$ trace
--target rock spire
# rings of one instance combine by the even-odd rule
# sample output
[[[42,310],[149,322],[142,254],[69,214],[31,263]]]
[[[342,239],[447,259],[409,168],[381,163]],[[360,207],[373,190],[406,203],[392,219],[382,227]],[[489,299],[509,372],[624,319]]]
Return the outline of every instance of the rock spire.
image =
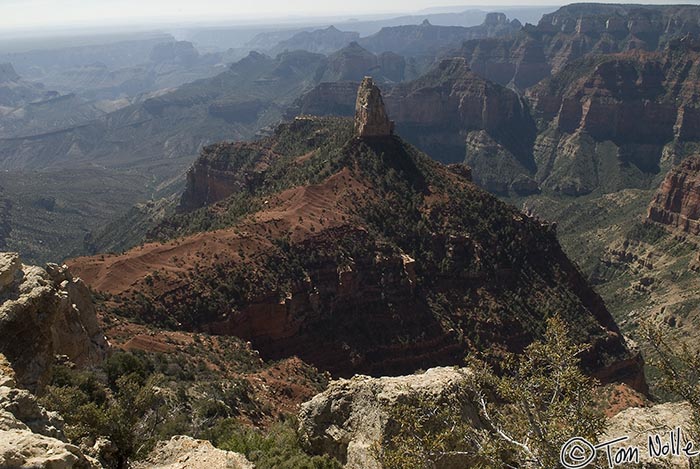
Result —
[[[365,77],[362,81],[359,88],[356,101],[355,128],[356,134],[360,137],[375,137],[388,136],[393,134],[394,126],[394,122],[389,120],[384,105],[379,88],[375,85],[371,77]]]

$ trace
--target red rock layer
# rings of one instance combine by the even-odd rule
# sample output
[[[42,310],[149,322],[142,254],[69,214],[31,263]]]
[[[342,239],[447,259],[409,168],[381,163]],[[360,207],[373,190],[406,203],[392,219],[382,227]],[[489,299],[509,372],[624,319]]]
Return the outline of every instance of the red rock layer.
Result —
[[[669,172],[648,208],[648,219],[683,231],[695,235],[700,234],[700,156],[694,156],[686,159],[678,166]]]

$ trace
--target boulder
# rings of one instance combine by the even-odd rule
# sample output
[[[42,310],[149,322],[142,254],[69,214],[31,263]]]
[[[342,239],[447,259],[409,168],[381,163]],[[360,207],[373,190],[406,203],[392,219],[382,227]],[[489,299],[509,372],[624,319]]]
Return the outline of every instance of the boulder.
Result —
[[[39,391],[48,379],[51,366],[57,356],[64,356],[79,366],[97,364],[103,357],[107,348],[107,343],[98,324],[89,289],[80,279],[74,279],[66,267],[50,264],[45,268],[23,265],[16,253],[2,253],[0,257],[0,338],[0,353],[4,354],[15,372],[17,383],[31,391]]]
[[[660,435],[661,441],[668,442],[670,432],[680,427],[682,435],[689,436],[683,433],[688,430],[691,424],[691,406],[686,402],[675,402],[654,405],[650,407],[633,407],[624,410],[609,419],[605,434],[599,437],[600,443],[626,436],[630,438],[619,445],[627,447],[633,446],[640,448],[640,463],[645,464],[654,463],[654,467],[679,468],[690,468],[689,459],[681,457],[668,457],[652,459],[647,449],[649,444],[649,436]],[[696,442],[693,450],[697,450],[698,442]],[[646,465],[642,467],[650,467]]]
[[[345,464],[347,469],[377,469],[381,467],[374,454],[373,447],[391,437],[396,430],[392,425],[390,417],[391,410],[399,404],[416,404],[427,399],[443,403],[459,403],[464,418],[481,428],[478,412],[471,402],[460,399],[459,387],[468,370],[451,367],[430,368],[423,373],[405,376],[375,378],[361,375],[332,382],[327,390],[302,405],[300,413],[300,433],[303,443],[309,451],[315,454],[330,454]],[[468,461],[451,459],[449,464],[458,464],[454,467],[469,467]]]
[[[133,469],[212,469],[216,468],[239,469],[254,469],[254,465],[241,454],[222,450],[215,448],[209,441],[197,440],[187,436],[174,436],[169,441],[159,443],[146,459],[133,465]]]

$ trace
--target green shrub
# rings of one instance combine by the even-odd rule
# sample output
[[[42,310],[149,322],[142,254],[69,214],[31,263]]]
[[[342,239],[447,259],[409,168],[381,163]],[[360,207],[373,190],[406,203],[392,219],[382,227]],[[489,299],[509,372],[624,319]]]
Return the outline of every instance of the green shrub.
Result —
[[[257,469],[340,469],[341,465],[338,461],[328,455],[320,456],[312,456],[305,453],[300,444],[297,428],[297,423],[295,419],[291,419],[275,424],[266,431],[246,427],[233,420],[229,419],[221,422],[213,428],[209,436],[215,446],[221,449],[243,453],[251,462],[255,463]]]

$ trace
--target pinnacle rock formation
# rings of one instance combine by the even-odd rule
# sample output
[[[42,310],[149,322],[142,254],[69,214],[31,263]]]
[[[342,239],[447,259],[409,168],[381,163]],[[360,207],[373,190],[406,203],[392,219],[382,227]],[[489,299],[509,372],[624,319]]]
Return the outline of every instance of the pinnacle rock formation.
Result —
[[[394,122],[389,120],[379,88],[374,83],[372,77],[365,77],[362,81],[358,91],[355,110],[355,132],[360,137],[379,137],[392,135],[394,128]]]

